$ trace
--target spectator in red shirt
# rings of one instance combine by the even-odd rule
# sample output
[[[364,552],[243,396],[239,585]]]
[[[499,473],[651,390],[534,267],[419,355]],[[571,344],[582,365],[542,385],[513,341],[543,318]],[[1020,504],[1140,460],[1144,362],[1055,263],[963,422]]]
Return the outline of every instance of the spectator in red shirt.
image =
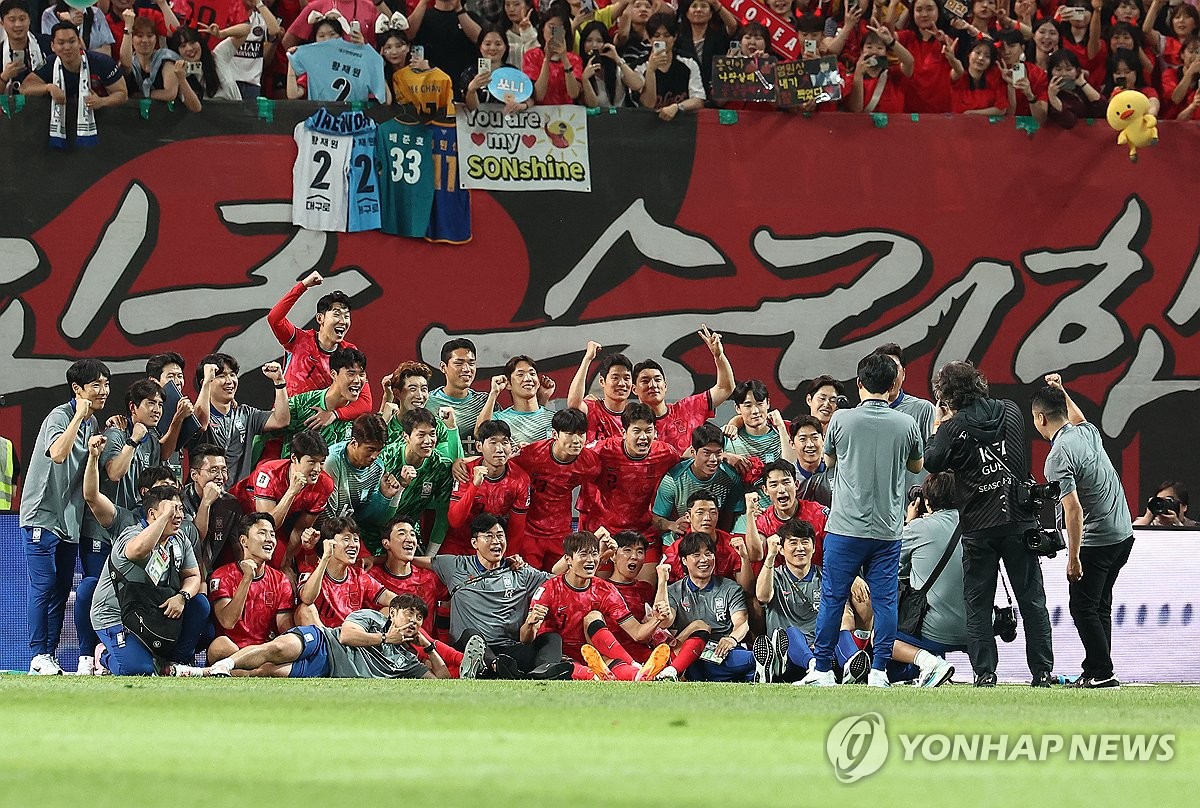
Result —
[[[738,46],[730,55],[744,57],[754,60],[750,64],[751,69],[755,70],[760,78],[770,85],[776,65],[779,61],[777,57],[767,51],[768,33],[766,29],[761,23],[751,22],[740,27],[735,33],[734,40]],[[727,101],[718,105],[726,109],[745,109],[776,110],[776,105],[769,101]]]
[[[1106,64],[1108,57],[1108,50],[1101,33],[1101,23],[1103,0],[1090,0],[1090,8],[1088,0],[1066,0],[1059,8],[1058,13],[1061,21],[1062,48],[1074,52],[1089,81],[1101,87],[1106,79]]]
[[[945,113],[951,110],[951,74],[953,50],[952,40],[938,26],[939,8],[935,0],[916,0],[910,13],[908,27],[897,33],[898,41],[913,55],[914,65],[911,81],[906,82],[906,111],[918,113]]]
[[[328,517],[321,522],[321,557],[312,573],[303,573],[300,578],[299,601],[295,617],[297,625],[340,626],[350,614],[364,608],[379,609],[388,605],[396,595],[366,573],[358,565],[361,543],[355,521],[348,517]]]
[[[1137,67],[1147,81],[1154,75],[1156,63],[1147,47],[1144,35],[1141,29],[1135,24],[1124,22],[1115,22],[1107,32],[1105,39],[1110,57],[1110,63],[1108,68],[1111,72],[1111,60],[1118,50],[1123,49],[1134,51],[1137,61]],[[1138,84],[1143,83],[1142,79],[1138,79]]]
[[[1019,117],[1032,117],[1040,124],[1045,122],[1047,111],[1047,93],[1048,79],[1046,73],[1034,63],[1025,61],[1025,42],[1020,32],[1014,29],[998,33],[1001,51],[1000,69],[1007,87],[1009,113]]]
[[[836,59],[836,55],[831,53],[826,46],[827,39],[824,35],[825,17],[810,13],[799,18],[797,30],[802,40],[803,59],[809,59],[828,56],[833,57],[838,74],[842,80],[843,93],[847,84],[845,72],[841,61]],[[808,113],[819,111],[838,111],[839,103],[836,99],[819,103],[810,102],[799,107],[799,112]]]
[[[568,47],[568,36],[573,37],[570,20],[559,13],[552,11],[543,22],[539,30],[540,48],[530,50],[525,54],[522,67],[524,72],[534,81],[534,98],[537,104],[575,104],[582,94],[581,76],[583,68],[580,56]]]
[[[862,52],[856,64],[846,109],[851,112],[886,113],[901,113],[904,109],[906,80],[913,74],[914,62],[912,54],[898,42],[888,28],[870,28],[863,41]],[[889,52],[897,58],[897,64],[889,66]]]
[[[214,571],[209,582],[209,597],[220,635],[208,646],[207,657],[210,664],[230,656],[240,648],[265,643],[294,626],[292,614],[295,604],[293,586],[286,576],[268,564],[276,546],[275,524],[269,513],[259,512],[248,515],[239,527],[238,538],[243,556],[241,561],[223,566]]]
[[[959,64],[954,70],[955,76],[952,98],[952,111],[956,113],[982,115],[1002,115],[1008,110],[1008,91],[1000,72],[995,66],[997,55],[995,47],[990,40],[980,40],[970,49],[965,72]]]
[[[1121,48],[1114,51],[1109,64],[1109,80],[1104,97],[1109,99],[1116,94],[1125,90],[1136,90],[1146,95],[1149,100],[1147,113],[1157,117],[1160,112],[1160,103],[1157,91],[1152,87],[1144,83],[1140,59],[1138,53],[1129,49]]]
[[[1049,57],[1060,48],[1062,38],[1057,24],[1053,19],[1047,18],[1038,22],[1034,28],[1032,42],[1027,48],[1027,62],[1034,64],[1049,76]]]
[[[1153,50],[1160,54],[1160,64],[1164,72],[1179,67],[1182,63],[1181,53],[1185,40],[1200,33],[1200,12],[1194,7],[1185,3],[1178,4],[1171,3],[1172,9],[1169,14],[1169,27],[1172,34],[1161,33],[1155,27],[1164,4],[1162,0],[1153,0],[1147,12],[1143,27],[1146,40]]]
[[[1075,54],[1069,50],[1062,50],[1054,54],[1050,59],[1051,70],[1048,91],[1048,121],[1068,129],[1084,118],[1103,118],[1105,114],[1105,104],[1098,90],[1091,85],[1082,70]]]
[[[1182,67],[1164,73],[1163,88],[1166,94],[1167,76],[1171,75],[1174,80],[1170,97],[1175,106],[1175,117],[1180,120],[1191,120],[1198,119],[1196,114],[1199,108],[1197,87],[1200,83],[1200,38],[1193,36],[1186,38],[1181,51]]]

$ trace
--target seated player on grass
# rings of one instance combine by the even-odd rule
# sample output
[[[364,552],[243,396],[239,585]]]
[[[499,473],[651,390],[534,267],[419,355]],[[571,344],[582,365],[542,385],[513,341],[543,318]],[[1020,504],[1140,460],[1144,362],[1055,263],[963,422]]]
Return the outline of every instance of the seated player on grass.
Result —
[[[327,517],[319,524],[321,554],[314,570],[301,570],[295,620],[297,625],[340,626],[352,612],[385,606],[396,596],[361,569],[358,562],[362,544],[354,520],[348,517]]]
[[[756,669],[754,681],[761,683],[780,681],[798,682],[810,668],[814,657],[811,647],[815,641],[816,621],[820,608],[821,568],[813,562],[815,531],[808,521],[794,518],[782,524],[767,540],[766,559],[757,578],[755,596],[765,610],[766,633],[755,640],[753,648]],[[871,666],[871,658],[858,641],[867,634],[864,630],[857,639],[854,630],[857,625],[869,628],[871,618],[868,591],[864,580],[857,577],[852,585],[851,601],[845,609],[841,632],[835,651],[845,679],[864,682]]]
[[[664,644],[658,645],[639,668],[616,639],[609,625],[618,626],[633,639],[645,643],[666,621],[658,613],[644,621],[634,617],[614,586],[607,581],[594,577],[601,559],[600,538],[590,531],[577,531],[564,538],[563,571],[540,586],[531,600],[530,611],[538,620],[523,624],[520,635],[522,642],[530,643],[540,634],[555,632],[561,636],[564,654],[578,664],[572,678],[633,681],[651,680],[669,663],[670,649]]]
[[[449,678],[449,671],[433,646],[421,635],[420,626],[428,611],[426,604],[413,594],[394,596],[388,605],[386,616],[370,608],[352,612],[338,628],[315,626],[297,626],[268,643],[240,649],[231,656],[204,668],[176,664],[170,668],[171,675],[179,677],[239,675],[298,678]],[[416,653],[416,646],[430,645],[429,665],[421,664]]]
[[[295,596],[291,582],[285,575],[269,565],[276,543],[275,524],[270,514],[260,512],[247,515],[239,526],[237,535],[243,558],[240,562],[228,564],[214,571],[209,582],[209,597],[219,634],[208,647],[207,658],[210,663],[229,657],[240,648],[262,644],[292,628]]]

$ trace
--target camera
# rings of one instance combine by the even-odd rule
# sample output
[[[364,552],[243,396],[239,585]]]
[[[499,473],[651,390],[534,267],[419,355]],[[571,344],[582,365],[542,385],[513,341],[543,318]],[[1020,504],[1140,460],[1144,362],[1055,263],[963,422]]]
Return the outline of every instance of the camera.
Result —
[[[1006,607],[994,607],[993,633],[1004,642],[1008,643],[1014,641],[1016,637],[1017,621],[1015,610],[1011,605]]]
[[[1061,493],[1061,487],[1057,480],[1043,484],[1031,483],[1020,484],[1017,488],[1017,499],[1020,506],[1029,510],[1039,511],[1049,502],[1059,500]]]
[[[1052,558],[1056,556],[1058,552],[1066,549],[1066,543],[1060,531],[1055,528],[1031,528],[1023,534],[1024,542],[1027,549],[1036,555]]]
[[[915,502],[917,507],[916,513],[918,517],[926,514],[925,503],[923,497],[923,490],[920,484],[911,486],[908,490],[906,500],[906,505],[911,505]]]
[[[1154,516],[1161,516],[1169,512],[1174,513],[1178,515],[1180,510],[1180,503],[1175,497],[1160,497],[1156,496],[1149,498],[1147,508]]]
[[[851,405],[850,400],[847,396],[843,395],[836,396],[835,402],[838,409],[845,409],[850,408]]]

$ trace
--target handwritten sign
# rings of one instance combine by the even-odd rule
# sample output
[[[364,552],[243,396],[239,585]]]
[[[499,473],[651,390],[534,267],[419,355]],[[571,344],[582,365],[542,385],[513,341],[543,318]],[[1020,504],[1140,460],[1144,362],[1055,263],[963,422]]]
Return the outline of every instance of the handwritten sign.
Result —
[[[547,105],[508,114],[499,105],[483,104],[476,110],[460,109],[456,119],[460,159],[460,178],[464,188],[498,191],[509,190],[564,190],[586,192],[591,190],[587,115],[584,107],[577,105]]]
[[[771,55],[753,57],[733,56],[719,56],[714,59],[712,79],[712,99],[718,102],[768,102],[772,103],[776,102],[775,81],[776,60]]]
[[[502,100],[508,95],[512,95],[517,102],[523,102],[532,97],[534,89],[533,81],[522,71],[512,67],[502,67],[492,72],[488,85],[488,90],[495,99]]]
[[[843,92],[843,80],[838,72],[836,58],[832,57],[779,64],[776,70],[778,103],[781,108],[789,108],[810,104],[841,100]]]

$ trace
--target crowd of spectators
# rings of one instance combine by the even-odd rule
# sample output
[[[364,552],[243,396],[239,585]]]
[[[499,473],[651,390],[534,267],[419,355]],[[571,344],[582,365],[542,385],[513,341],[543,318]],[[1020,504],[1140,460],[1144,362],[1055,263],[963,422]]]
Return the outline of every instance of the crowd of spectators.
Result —
[[[135,97],[179,103],[196,112],[207,102],[260,97],[389,103],[404,97],[402,68],[443,72],[460,104],[506,103],[511,111],[518,102],[491,97],[486,85],[493,71],[506,66],[524,71],[535,85],[532,99],[519,105],[578,104],[594,108],[643,107],[668,120],[706,106],[771,108],[769,103],[713,100],[713,62],[717,56],[745,56],[753,66],[780,60],[775,45],[789,41],[803,57],[836,59],[842,97],[792,109],[806,112],[940,113],[1031,116],[1041,122],[1070,128],[1081,118],[1102,117],[1108,99],[1121,89],[1138,89],[1151,99],[1150,112],[1162,118],[1195,119],[1200,108],[1200,14],[1190,0],[994,0],[980,0],[946,6],[937,0],[767,0],[762,5],[784,24],[770,29],[731,10],[728,0],[552,0],[311,0],[101,0],[87,9],[32,0],[3,0],[0,5],[4,42],[0,78],[7,91],[50,96],[63,104],[77,86],[82,54],[91,74],[91,108]],[[55,61],[64,64],[63,76],[56,78]]]

